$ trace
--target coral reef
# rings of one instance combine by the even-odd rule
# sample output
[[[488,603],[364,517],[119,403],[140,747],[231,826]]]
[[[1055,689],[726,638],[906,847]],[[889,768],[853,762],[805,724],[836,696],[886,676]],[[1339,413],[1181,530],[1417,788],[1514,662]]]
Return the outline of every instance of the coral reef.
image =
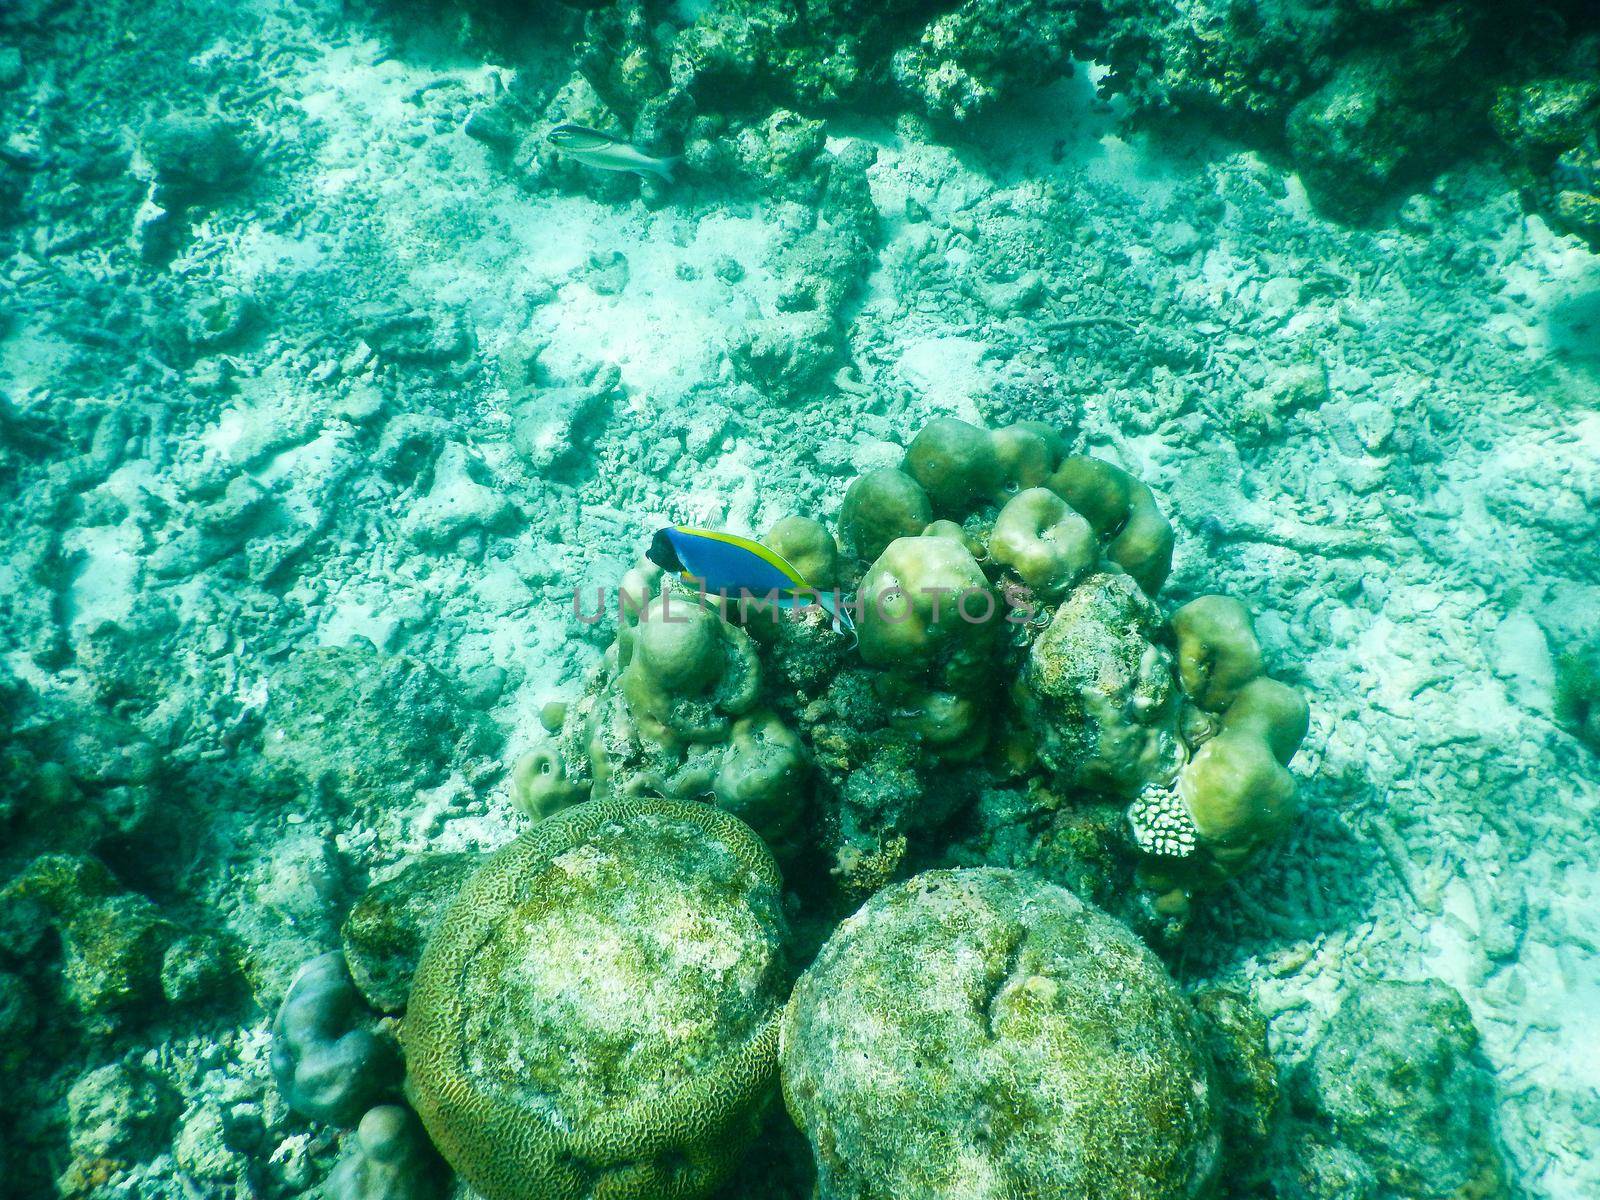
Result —
[[[933,868],[1007,866],[1068,889],[1146,938],[1195,996],[1230,1194],[1351,1197],[1455,1185],[1566,1198],[1600,1195],[1600,1121],[1581,1071],[1596,961],[1596,612],[1595,259],[1596,197],[1596,16],[1581,0],[1269,0],[605,3],[402,0],[258,7],[211,0],[15,0],[0,5],[0,1002],[1,1193],[81,1200],[260,1200],[425,1186],[421,1134],[390,1093],[366,1135],[297,1114],[273,1084],[271,1024],[300,964],[342,946],[351,1029],[379,1034],[408,1006],[415,960],[455,886],[436,859],[494,852],[529,823],[663,790],[749,823],[780,860],[797,967],[875,891]],[[968,613],[996,605],[996,630],[973,634],[921,597],[906,638],[870,617],[871,663],[819,614],[722,613],[632,662],[639,618],[587,623],[571,606],[622,575],[629,550],[664,522],[752,532],[849,596],[897,540],[892,577],[969,580]],[[1390,1139],[1342,1088],[1344,1064],[1304,1071],[1338,1005],[1376,980],[1445,972],[1473,1014],[1507,1146],[1502,1177],[1433,1145],[1403,1111]],[[776,1107],[719,1195],[794,1200],[814,1194],[811,1146]],[[575,119],[682,163],[671,185],[563,158],[546,134]],[[1384,1027],[1384,1095],[1412,1044],[1428,1069],[1450,1006],[1399,1004],[1409,1038]],[[633,575],[634,591],[684,611],[697,600],[673,582]],[[1418,1108],[1451,1139],[1487,1138],[1430,1101]],[[1294,1109],[1272,1116],[1274,1066]]]
[[[1600,754],[1600,641],[1586,641],[1578,644],[1561,654],[1556,665],[1556,711],[1558,718],[1578,738],[1596,752]]]
[[[819,1194],[846,1200],[930,1195],[1088,1195],[1114,1200],[1188,1200],[1206,1193],[1218,1165],[1220,1146],[1207,1058],[1196,1031],[1196,1018],[1156,959],[1125,928],[1064,890],[1012,871],[932,871],[886,889],[840,926],[799,981],[784,1014],[780,1055],[785,1101],[816,1154]]]
[[[786,861],[808,849],[828,859],[840,910],[851,908],[894,873],[914,837],[948,819],[993,774],[1012,779],[1041,771],[1067,795],[1104,794],[1131,802],[1126,854],[1148,856],[1145,884],[1176,914],[1188,890],[1240,870],[1283,833],[1294,811],[1295,785],[1286,768],[1306,730],[1306,707],[1296,691],[1267,678],[1246,610],[1237,601],[1205,596],[1178,610],[1171,627],[1153,598],[1170,570],[1174,537],[1149,488],[1124,470],[1089,456],[1067,454],[1061,434],[1035,421],[994,430],[943,417],[913,437],[899,466],[868,471],[848,487],[840,511],[838,545],[817,522],[790,516],[776,524],[767,544],[804,554],[809,566],[853,591],[860,664],[814,611],[788,614],[731,602],[712,607],[647,565],[630,574],[621,589],[643,606],[624,605],[616,643],[579,698],[561,709],[557,732],[517,768],[525,810],[542,814],[582,796],[649,793],[711,801],[747,819]],[[947,773],[954,766],[973,773],[963,786]]]
[[[1171,654],[1159,643],[1162,619],[1159,609],[1127,576],[1104,574],[1088,578],[1063,601],[1031,648],[1017,687],[1019,712],[1036,738],[1039,760],[1073,785],[1084,785],[1131,797],[1151,781],[1171,776],[1181,761],[1176,718],[1179,696],[1174,684]]]
[[[973,0],[933,14],[918,6],[827,3],[808,9],[805,20],[767,0],[741,0],[680,23],[651,21],[632,3],[589,14],[576,56],[579,73],[546,109],[550,116],[630,129],[647,146],[678,145],[701,176],[804,178],[808,164],[829,159],[805,115],[849,102],[896,103],[958,129],[1005,99],[1071,74],[1074,59],[1105,65],[1100,92],[1125,100],[1136,123],[1179,117],[1221,121],[1288,159],[1325,209],[1361,218],[1493,138],[1532,206],[1560,227],[1600,245],[1599,98],[1594,85],[1600,38],[1592,10],[1572,0],[1547,0],[1525,15],[1496,0],[1328,6],[1183,0],[1147,5],[1051,0]],[[510,94],[496,111],[477,120],[478,135],[538,164],[537,178],[571,179],[536,142],[515,130],[532,106]],[[755,350],[758,359],[789,362],[806,339],[773,318],[774,345]],[[821,369],[836,348],[830,320],[809,323]]]
[[[789,984],[779,875],[770,855],[746,825],[708,805],[621,798],[584,803],[539,823],[477,872],[442,919],[423,953],[403,1026],[408,1093],[443,1156],[488,1200],[524,1196],[705,1197],[725,1178],[758,1128],[774,1085],[778,1014]]]

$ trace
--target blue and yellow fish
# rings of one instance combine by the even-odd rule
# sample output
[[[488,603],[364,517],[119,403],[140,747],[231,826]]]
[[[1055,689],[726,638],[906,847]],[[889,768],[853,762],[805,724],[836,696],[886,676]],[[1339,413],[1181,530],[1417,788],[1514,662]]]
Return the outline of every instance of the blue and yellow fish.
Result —
[[[834,631],[854,633],[854,623],[837,591],[824,591],[809,584],[799,571],[773,550],[753,540],[728,533],[680,526],[667,526],[657,532],[645,557],[660,567],[697,582],[707,593],[737,600],[747,595],[758,600],[775,593],[778,608],[792,608],[814,603],[828,613]]]

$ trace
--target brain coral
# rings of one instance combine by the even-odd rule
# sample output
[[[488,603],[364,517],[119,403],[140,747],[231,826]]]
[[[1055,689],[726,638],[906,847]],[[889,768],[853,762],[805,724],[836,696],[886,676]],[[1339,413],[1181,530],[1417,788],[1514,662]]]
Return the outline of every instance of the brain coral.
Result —
[[[1010,870],[932,871],[882,891],[838,928],[796,987],[784,1014],[780,1055],[785,1101],[813,1147],[821,1195],[829,1200],[885,1200],[920,1197],[1002,1200],[1025,1196],[1082,1197],[1097,1200],[1184,1200],[1206,1194],[1218,1161],[1219,1139],[1206,1058],[1192,1011],[1152,954],[1118,923],[1065,890]]]
[[[417,971],[401,1035],[408,1060],[407,1092],[435,1143],[452,1166],[487,1200],[623,1200],[704,1197],[720,1182],[754,1136],[774,1086],[777,1022],[789,980],[779,872],[758,837],[738,820],[708,805],[660,800],[613,799],[579,804],[539,823],[488,862],[466,885],[428,942]]]

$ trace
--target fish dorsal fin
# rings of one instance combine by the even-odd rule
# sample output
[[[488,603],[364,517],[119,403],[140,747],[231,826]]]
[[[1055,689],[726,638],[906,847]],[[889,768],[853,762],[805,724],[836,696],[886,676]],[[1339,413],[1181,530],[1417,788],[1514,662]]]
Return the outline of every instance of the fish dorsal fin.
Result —
[[[617,143],[619,139],[614,136],[592,127],[574,123],[564,123],[551,130],[548,136],[559,146],[568,149],[596,149]]]

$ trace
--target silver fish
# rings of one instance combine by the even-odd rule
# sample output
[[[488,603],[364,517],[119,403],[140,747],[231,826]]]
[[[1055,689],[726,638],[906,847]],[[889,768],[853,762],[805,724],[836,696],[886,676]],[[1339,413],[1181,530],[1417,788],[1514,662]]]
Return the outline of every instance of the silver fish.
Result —
[[[680,157],[656,157],[645,154],[631,144],[596,129],[576,124],[565,123],[555,127],[546,134],[546,142],[559,151],[587,165],[606,170],[654,174],[669,183],[673,181],[673,171]]]

